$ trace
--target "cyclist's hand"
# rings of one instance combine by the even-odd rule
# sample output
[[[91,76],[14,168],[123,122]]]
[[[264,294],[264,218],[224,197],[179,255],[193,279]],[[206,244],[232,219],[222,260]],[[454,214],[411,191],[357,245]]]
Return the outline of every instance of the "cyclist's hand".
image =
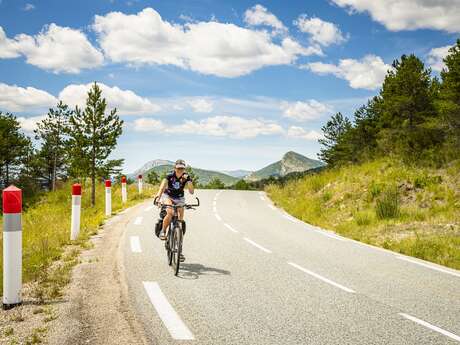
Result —
[[[186,173],[184,173],[181,178],[182,181],[189,181],[191,180],[189,175]]]

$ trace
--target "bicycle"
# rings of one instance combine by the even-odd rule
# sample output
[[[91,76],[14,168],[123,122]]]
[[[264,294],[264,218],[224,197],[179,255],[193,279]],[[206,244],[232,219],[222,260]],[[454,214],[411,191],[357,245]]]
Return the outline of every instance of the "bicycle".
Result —
[[[185,221],[179,221],[178,213],[177,208],[183,207],[186,209],[194,209],[200,206],[200,201],[196,196],[197,204],[172,205],[160,204],[156,197],[153,204],[161,206],[162,211],[168,207],[173,209],[173,216],[169,226],[167,239],[165,241],[165,247],[167,255],[168,265],[173,267],[174,272],[176,277],[179,271],[180,265],[180,259],[182,252],[183,236],[185,232]]]

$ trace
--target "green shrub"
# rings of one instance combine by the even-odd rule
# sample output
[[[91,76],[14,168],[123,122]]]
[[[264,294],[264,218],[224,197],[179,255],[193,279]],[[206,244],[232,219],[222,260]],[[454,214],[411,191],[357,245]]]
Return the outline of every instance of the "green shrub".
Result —
[[[373,216],[371,213],[363,211],[364,212],[358,212],[354,215],[354,219],[357,225],[360,226],[365,226],[370,225],[373,221]]]
[[[382,186],[380,184],[372,182],[369,186],[369,196],[370,200],[374,200],[375,198],[379,196],[382,190]]]
[[[376,210],[376,214],[379,219],[386,219],[397,218],[400,214],[400,208],[399,193],[395,187],[392,187],[385,190],[382,194],[379,199],[377,199],[375,210]]]

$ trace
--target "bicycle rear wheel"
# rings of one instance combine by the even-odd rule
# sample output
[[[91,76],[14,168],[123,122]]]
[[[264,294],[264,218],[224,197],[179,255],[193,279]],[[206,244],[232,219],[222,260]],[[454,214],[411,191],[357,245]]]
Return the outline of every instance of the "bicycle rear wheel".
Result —
[[[182,230],[180,226],[175,226],[173,230],[173,247],[172,251],[173,261],[172,259],[174,274],[175,272],[175,276],[177,276],[180,268],[180,260],[182,249]]]

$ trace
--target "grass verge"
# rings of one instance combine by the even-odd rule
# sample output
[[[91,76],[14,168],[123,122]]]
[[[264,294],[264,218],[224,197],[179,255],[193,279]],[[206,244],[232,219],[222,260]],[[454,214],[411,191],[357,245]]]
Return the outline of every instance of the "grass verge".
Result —
[[[267,193],[275,203],[294,216],[304,221],[336,232],[350,238],[460,270],[460,161],[452,162],[449,167],[441,169],[424,168],[407,166],[398,161],[387,159],[383,159],[363,164],[328,170],[287,183],[283,186],[271,185],[266,188]]]

